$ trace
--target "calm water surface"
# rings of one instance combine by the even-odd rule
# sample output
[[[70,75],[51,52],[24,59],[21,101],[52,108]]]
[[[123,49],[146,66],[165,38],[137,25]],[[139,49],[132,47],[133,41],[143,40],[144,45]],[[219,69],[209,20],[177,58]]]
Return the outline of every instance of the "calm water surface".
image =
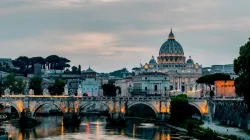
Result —
[[[5,123],[4,126],[10,134],[13,139],[19,139],[17,140],[27,139],[31,140],[35,139],[48,140],[56,140],[54,139],[63,140],[110,140],[136,140],[140,139],[159,140],[182,139],[182,135],[175,131],[165,127],[160,127],[152,125],[154,124],[149,124],[141,123],[137,121],[133,120],[129,120],[129,124],[125,127],[121,128],[111,128],[106,126],[105,117],[83,117],[81,125],[78,127],[72,128],[74,127],[65,127],[61,125],[62,117],[56,116],[50,117],[38,117],[43,123],[33,129],[27,130],[21,130],[17,128],[11,124]]]

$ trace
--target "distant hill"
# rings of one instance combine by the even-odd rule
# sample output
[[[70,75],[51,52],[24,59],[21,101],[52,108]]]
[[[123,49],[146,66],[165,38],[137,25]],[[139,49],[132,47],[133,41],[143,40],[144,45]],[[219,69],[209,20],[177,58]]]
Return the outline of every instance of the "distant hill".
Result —
[[[125,76],[123,75],[128,76],[129,72],[126,68],[122,68],[124,69],[117,70],[109,73],[110,75],[111,76],[118,77],[122,77]]]

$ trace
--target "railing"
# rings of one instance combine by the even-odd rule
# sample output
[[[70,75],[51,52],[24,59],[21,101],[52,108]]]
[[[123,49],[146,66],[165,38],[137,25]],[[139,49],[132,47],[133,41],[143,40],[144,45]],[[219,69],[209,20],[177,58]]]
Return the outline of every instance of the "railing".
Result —
[[[27,98],[28,99],[33,101],[35,100],[42,101],[46,100],[50,101],[51,100],[55,101],[72,100],[84,100],[88,101],[95,100],[109,101],[126,100],[166,100],[170,99],[169,97],[155,96],[145,97],[147,96],[137,96],[127,97],[129,96],[114,97],[100,96],[96,97],[82,96],[54,96],[46,95],[48,96],[36,95],[7,95],[9,96],[4,96],[0,97],[0,100],[23,100]],[[206,97],[188,97],[189,100],[219,100],[217,101],[236,100],[241,101],[244,99],[240,97],[225,97],[217,98],[219,97],[214,98]]]

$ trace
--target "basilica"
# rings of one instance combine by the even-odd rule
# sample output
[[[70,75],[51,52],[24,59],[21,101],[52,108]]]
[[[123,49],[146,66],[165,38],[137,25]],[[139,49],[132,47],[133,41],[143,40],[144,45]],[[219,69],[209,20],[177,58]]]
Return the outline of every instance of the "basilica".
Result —
[[[136,78],[140,77],[141,81],[139,84],[134,82],[133,89],[140,89],[145,92],[150,91],[151,94],[163,94],[170,91],[174,91],[187,92],[195,90],[196,80],[202,76],[202,66],[197,63],[196,64],[190,55],[188,59],[184,56],[184,51],[182,46],[175,38],[175,37],[173,32],[171,28],[168,38],[162,45],[159,51],[159,56],[155,59],[153,55],[150,61],[144,65],[140,65],[140,67],[132,68]],[[154,75],[155,78],[152,78],[152,75]],[[148,78],[150,74],[150,78]],[[161,77],[160,78],[155,77]]]

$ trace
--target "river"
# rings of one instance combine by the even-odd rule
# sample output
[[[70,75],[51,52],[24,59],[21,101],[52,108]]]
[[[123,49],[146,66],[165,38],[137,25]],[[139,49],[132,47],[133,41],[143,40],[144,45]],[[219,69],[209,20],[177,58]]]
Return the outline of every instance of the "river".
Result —
[[[52,116],[48,117],[36,117],[43,122],[41,124],[32,129],[26,130],[21,130],[17,128],[10,123],[4,123],[2,127],[5,127],[10,134],[10,136],[14,139],[20,140],[24,139],[29,140],[39,139],[44,140],[85,140],[136,140],[140,139],[157,140],[161,140],[180,139],[185,136],[176,131],[166,127],[154,126],[154,124],[146,123],[141,123],[136,120],[128,120],[128,125],[124,127],[118,128],[119,127],[111,128],[106,126],[105,117],[82,117],[82,124],[78,127],[65,127],[62,125],[62,117],[58,116]]]

